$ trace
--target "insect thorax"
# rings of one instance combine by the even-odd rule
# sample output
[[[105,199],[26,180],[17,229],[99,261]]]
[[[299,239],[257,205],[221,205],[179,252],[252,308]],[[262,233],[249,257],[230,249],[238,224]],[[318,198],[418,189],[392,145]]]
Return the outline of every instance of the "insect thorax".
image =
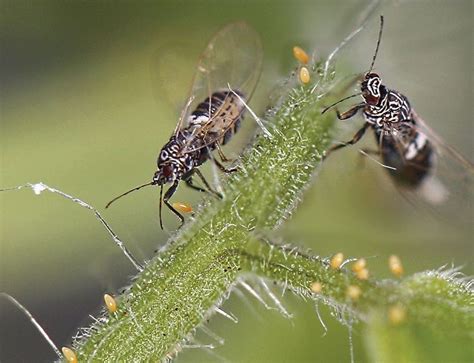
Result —
[[[418,126],[411,115],[411,108],[409,103],[405,96],[395,91],[389,91],[384,99],[377,105],[367,105],[364,111],[364,115],[366,119],[372,126],[375,132],[376,143],[379,144],[383,163],[394,169],[388,169],[389,173],[393,176],[395,181],[400,184],[413,187],[420,185],[423,180],[432,172],[435,162],[435,155],[432,145],[425,134],[419,131]]]
[[[385,96],[381,98],[377,104],[375,105],[366,104],[364,111],[365,119],[376,128],[378,127],[391,129],[396,128],[398,124],[410,119],[411,107],[407,98],[400,93],[389,89]]]
[[[187,173],[193,169],[194,165],[194,153],[189,153],[185,152],[186,143],[188,134],[180,131],[176,136],[172,136],[168,142],[161,150],[157,160],[158,172],[160,180],[164,183],[168,183],[181,178]]]

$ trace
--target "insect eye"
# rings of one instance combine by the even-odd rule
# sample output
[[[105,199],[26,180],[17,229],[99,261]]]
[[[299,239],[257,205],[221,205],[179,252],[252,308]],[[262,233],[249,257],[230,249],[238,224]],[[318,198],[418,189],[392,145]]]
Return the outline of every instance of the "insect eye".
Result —
[[[376,105],[378,102],[379,98],[376,96],[370,93],[366,93],[368,94],[364,95],[365,98],[367,103],[371,105]]]
[[[162,168],[162,173],[165,178],[167,178],[171,176],[173,172],[173,168],[169,165],[167,165]]]

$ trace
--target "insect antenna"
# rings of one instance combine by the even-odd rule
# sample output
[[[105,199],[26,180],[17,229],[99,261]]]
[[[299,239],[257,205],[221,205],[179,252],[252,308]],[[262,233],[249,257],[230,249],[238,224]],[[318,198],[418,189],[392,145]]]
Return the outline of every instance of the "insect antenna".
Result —
[[[28,310],[26,307],[25,307],[12,296],[6,293],[2,292],[1,291],[0,296],[6,297],[5,298],[7,299],[11,302],[28,317],[30,321],[37,329],[52,348],[61,361],[62,360],[65,359],[64,358],[60,351],[46,332],[32,315]]]
[[[380,26],[378,38],[376,46],[376,48],[369,71],[366,73],[370,73],[372,70],[378,53],[379,47],[381,40],[384,22],[384,19],[382,14],[380,17]]]
[[[107,204],[105,207],[106,209],[114,202],[124,196],[134,191],[136,191],[146,186],[153,185],[156,183],[153,181],[142,185],[141,185],[129,190],[122,194],[116,197],[109,202]]]
[[[160,226],[163,231],[164,227],[163,229],[162,215],[162,211],[163,195],[163,185],[161,185],[160,192],[160,197],[159,210],[159,214]]]
[[[348,99],[358,96],[360,96],[362,93],[359,92],[359,93],[348,96],[332,104],[324,109],[321,113],[322,114],[323,114],[330,109],[340,103]]]

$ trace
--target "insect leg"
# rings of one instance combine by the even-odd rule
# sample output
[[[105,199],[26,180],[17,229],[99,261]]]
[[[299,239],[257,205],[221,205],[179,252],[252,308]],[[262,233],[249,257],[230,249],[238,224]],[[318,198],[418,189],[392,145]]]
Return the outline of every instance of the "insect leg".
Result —
[[[209,155],[210,158],[221,171],[228,174],[239,170],[237,169],[239,168],[235,167],[227,168],[215,159],[215,158],[210,152]]]
[[[373,155],[380,156],[381,153],[380,150],[375,149],[363,148],[359,150],[361,152],[362,156]]]
[[[179,181],[175,181],[171,187],[167,190],[163,198],[163,201],[168,208],[179,218],[181,223],[179,227],[180,228],[183,226],[184,222],[184,217],[168,202],[169,200],[176,191],[177,187],[178,187]]]
[[[212,189],[210,185],[207,181],[204,176],[200,171],[199,169],[195,169],[195,172],[199,177],[203,183],[206,187],[209,192],[215,195],[219,198],[222,199],[222,195],[216,191]]]
[[[365,133],[365,132],[370,125],[370,124],[366,122],[362,127],[363,128],[359,129],[352,139],[346,142],[336,145],[335,145],[330,148],[329,148],[324,157],[324,159],[327,158],[330,153],[334,151],[345,147],[349,145],[352,145],[358,142],[362,137]]]
[[[220,157],[222,162],[232,162],[235,160],[228,159],[223,152],[219,144],[216,144],[216,148]]]
[[[219,162],[213,157],[211,159],[221,171],[228,174],[234,172],[238,171],[238,168],[236,167],[227,168]]]
[[[337,108],[336,109],[337,118],[340,120],[345,120],[352,117],[361,109],[365,107],[365,105],[364,103],[360,103],[360,104],[355,105],[348,110],[342,113],[341,114]]]
[[[376,156],[380,156],[381,155],[381,151],[377,149],[363,148],[359,150],[360,154],[359,156],[357,169],[361,169],[365,166],[365,162],[367,158],[368,158],[380,164],[377,160],[372,157],[372,155]]]
[[[185,182],[187,186],[191,188],[200,192],[207,192],[207,190],[198,186],[196,186],[193,182],[191,175],[188,179],[185,179]]]

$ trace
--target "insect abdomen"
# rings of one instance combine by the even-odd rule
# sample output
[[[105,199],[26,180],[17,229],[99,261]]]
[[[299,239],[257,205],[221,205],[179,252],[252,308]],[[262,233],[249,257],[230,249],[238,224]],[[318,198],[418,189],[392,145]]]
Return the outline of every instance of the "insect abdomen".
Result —
[[[225,145],[238,130],[239,130],[241,121],[241,117],[240,115],[238,119],[234,121],[233,126],[226,131],[223,137],[220,142],[220,144]]]
[[[393,139],[387,138],[383,139],[382,155],[383,163],[396,169],[387,169],[394,179],[396,183],[409,187],[415,188],[419,186],[427,176],[429,176],[434,166],[434,151],[431,143],[421,134],[418,132],[405,149],[400,149],[400,145],[395,144]],[[422,145],[416,143],[420,137],[424,138]]]
[[[191,127],[203,127],[206,129],[203,138],[205,143],[209,143],[208,147],[212,150],[215,149],[217,144],[225,145],[239,129],[242,116],[244,110],[244,106],[240,99],[231,91],[224,90],[215,92],[207,99],[199,104],[191,115],[190,123]],[[242,92],[237,91],[233,91],[243,98]]]

